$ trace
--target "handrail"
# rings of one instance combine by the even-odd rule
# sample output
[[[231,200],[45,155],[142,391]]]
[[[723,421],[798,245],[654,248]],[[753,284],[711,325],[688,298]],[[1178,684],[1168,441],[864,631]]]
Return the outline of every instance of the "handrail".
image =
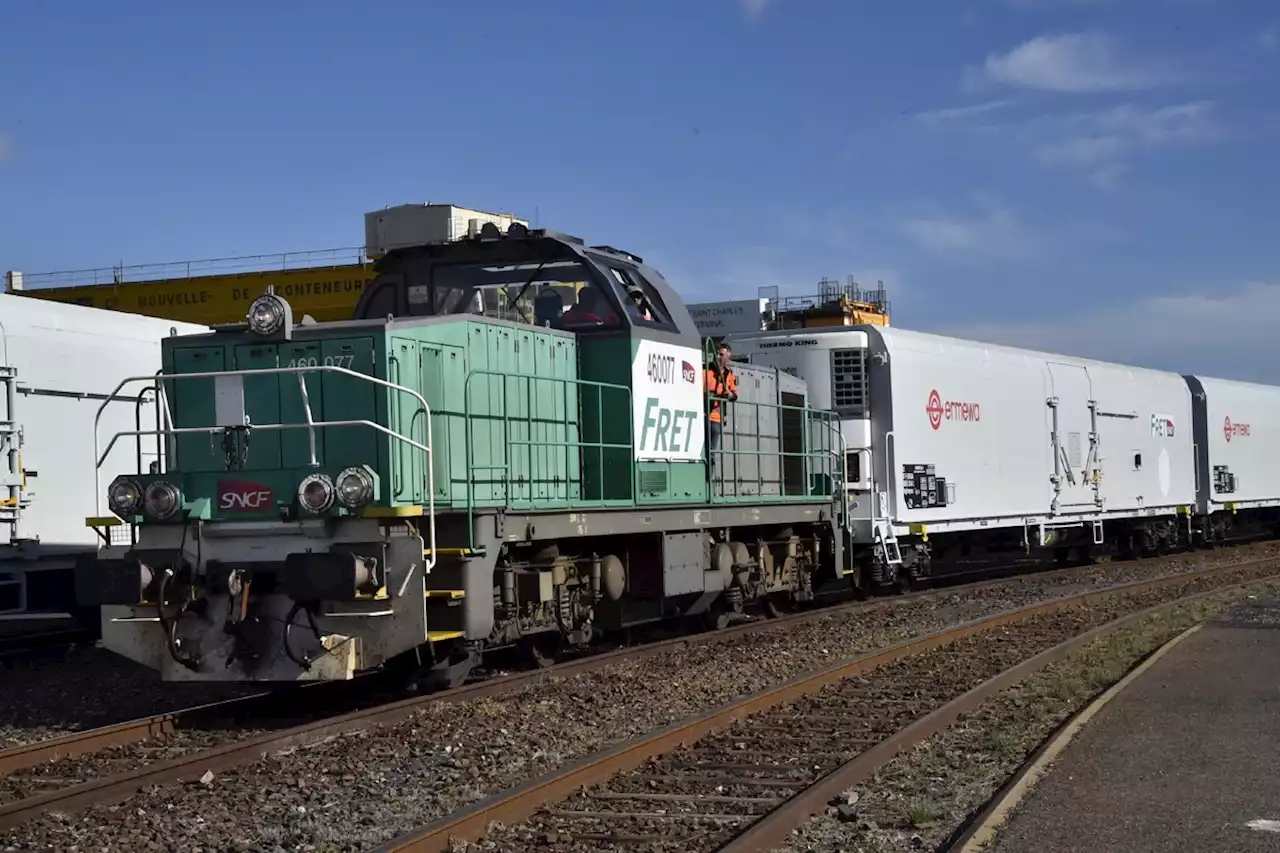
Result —
[[[312,464],[315,464],[314,447],[314,430],[318,427],[365,426],[423,451],[426,457],[427,505],[430,556],[424,566],[424,572],[429,573],[437,563],[436,528],[434,508],[434,460],[431,409],[424,397],[417,391],[373,376],[334,365],[309,365],[294,367],[229,370],[127,377],[121,380],[99,407],[94,419],[95,491],[95,510],[101,514],[102,491],[100,481],[100,468],[117,441],[126,436],[163,435],[168,438],[184,434],[214,434],[222,432],[225,427],[175,427],[164,384],[170,381],[236,376],[258,376],[295,374],[304,389],[302,399],[307,419],[306,424],[261,424],[250,427],[256,431],[279,431],[304,428],[309,430],[312,441]],[[324,372],[344,375],[409,395],[417,401],[426,417],[426,445],[409,437],[401,435],[382,425],[363,419],[335,421],[316,421],[311,411],[302,374]],[[165,403],[165,423],[155,430],[116,432],[104,451],[100,452],[99,431],[101,417],[107,405],[114,400],[124,387],[135,382],[152,383]]]
[[[886,487],[885,520],[891,525],[897,521],[897,493],[900,487],[900,483],[893,467],[893,460],[891,456],[893,446],[894,430],[890,429],[885,432],[885,445],[884,450]],[[873,522],[878,512],[878,503],[873,502],[872,510],[873,514]],[[874,496],[878,502],[878,494]]]
[[[804,492],[800,495],[789,495],[784,488],[784,474],[780,468],[778,477],[779,499],[794,498],[812,498],[811,475],[815,473],[829,473],[833,482],[831,492],[820,496],[835,499],[846,478],[841,474],[843,461],[836,454],[836,444],[833,440],[820,449],[813,448],[813,426],[820,424],[825,426],[825,433],[843,436],[840,430],[840,418],[837,413],[808,406],[740,399],[733,403],[736,412],[741,407],[750,406],[759,426],[761,408],[781,413],[789,411],[800,413],[802,420],[803,451],[783,451],[782,421],[778,419],[778,436],[769,436],[760,432],[740,434],[746,438],[753,438],[760,442],[770,439],[777,441],[778,449],[725,449],[726,440],[739,438],[736,420],[731,420],[721,435],[721,446],[707,454],[709,464],[713,458],[747,456],[757,458],[800,458],[803,462]],[[757,495],[739,495],[735,479],[733,494],[724,494],[724,465],[715,465],[709,497],[710,503],[731,503],[764,496],[763,466],[757,466]],[[810,466],[813,460],[827,458],[829,466]],[[718,492],[715,487],[717,483],[722,487]],[[722,409],[722,426],[725,417]]]
[[[178,261],[146,263],[30,273],[23,273],[25,289],[59,288],[112,285],[149,284],[204,278],[299,270],[321,270],[352,266],[359,266],[371,271],[374,263],[364,257],[364,246],[318,249]]]

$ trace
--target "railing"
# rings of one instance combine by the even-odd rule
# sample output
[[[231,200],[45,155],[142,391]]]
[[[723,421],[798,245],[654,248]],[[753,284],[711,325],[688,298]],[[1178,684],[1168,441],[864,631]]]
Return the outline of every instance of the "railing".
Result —
[[[423,571],[429,572],[436,564],[434,496],[434,463],[430,407],[423,396],[414,390],[382,379],[334,365],[313,366],[185,373],[129,377],[122,380],[99,407],[94,420],[95,500],[98,514],[102,511],[101,467],[117,442],[122,438],[132,436],[140,443],[145,436],[164,436],[167,444],[176,448],[176,436],[192,434],[219,435],[232,425],[197,427],[175,427],[166,387],[169,383],[195,379],[241,378],[285,374],[297,374],[306,423],[253,424],[249,427],[254,431],[308,430],[310,443],[310,466],[317,466],[315,435],[317,428],[364,426],[424,453],[430,554]],[[304,378],[306,373],[333,373],[347,376],[411,396],[421,406],[412,419],[414,424],[420,411],[425,417],[425,444],[367,419],[316,420],[312,412]],[[104,411],[125,386],[140,382],[152,385],[161,401],[162,423],[157,429],[116,432],[105,449],[100,451],[99,425]]]
[[[787,404],[739,399],[732,404],[734,415],[726,425],[722,401],[722,425],[719,446],[713,451],[708,447],[707,460],[712,463],[710,500],[714,503],[739,502],[744,499],[767,499],[772,496],[765,494],[765,459],[777,460],[777,499],[814,497],[814,475],[825,475],[830,479],[831,489],[816,496],[836,498],[844,488],[844,457],[838,455],[843,442],[839,415],[834,412]],[[756,493],[740,493],[741,483],[739,457],[750,457],[756,460]],[[799,492],[789,489],[786,463],[787,459],[799,459],[801,466],[801,488]],[[745,409],[754,414],[756,429],[748,433],[738,432],[738,414]],[[789,411],[799,417],[799,439],[789,436],[785,416]],[[724,455],[733,460],[732,491],[726,491]],[[753,449],[741,449],[737,447],[739,437],[750,439],[758,445]],[[760,426],[765,423],[777,425],[777,435],[765,434]],[[761,417],[761,409],[778,413],[778,417],[767,421]],[[786,446],[797,442],[804,450],[785,450]],[[818,446],[817,435],[824,435],[827,440]],[[776,443],[776,448],[761,447],[766,442]]]
[[[372,267],[372,262],[364,258],[364,247],[340,248],[161,263],[128,265],[22,274],[22,289],[30,289],[135,283],[259,272],[273,272],[286,270],[360,265]]]
[[[631,480],[631,491],[624,503],[632,506],[636,500],[636,478],[633,468],[633,439],[631,424],[631,389],[627,386],[590,380],[505,373],[491,370],[471,370],[464,383],[465,456],[468,466],[466,504],[469,522],[475,510],[475,483],[472,474],[477,471],[502,471],[503,501],[509,505],[513,503],[511,454],[504,453],[507,463],[492,465],[474,465],[473,458],[475,443],[474,431],[478,422],[488,420],[502,423],[504,445],[529,448],[529,471],[538,471],[533,462],[534,448],[553,449],[563,448],[564,497],[559,502],[561,506],[572,503],[571,485],[576,482],[581,490],[586,485],[583,473],[584,451],[595,450],[599,467],[600,503],[607,502],[605,487],[605,450],[626,451]],[[604,419],[603,395],[606,389],[622,393],[626,399],[627,443],[603,441]],[[476,377],[501,378],[501,414],[476,414],[472,404],[473,381]],[[533,383],[551,383],[564,388],[559,420],[552,420],[544,416],[542,407],[535,415]],[[570,388],[594,390],[595,421],[600,431],[601,441],[581,441],[583,422],[581,394],[569,394]],[[523,415],[511,415],[509,390],[511,381],[524,382],[525,402]],[[533,439],[534,425],[564,429],[564,439]],[[545,504],[539,506],[534,487],[539,481],[530,479],[528,503],[531,509],[550,508]],[[525,425],[529,438],[512,439],[512,423]],[[550,482],[552,470],[549,453],[542,468]],[[482,390],[493,394],[492,383],[485,382]],[[570,477],[576,463],[577,479]],[[592,500],[581,494],[580,501]],[[576,425],[577,438],[571,435]]]

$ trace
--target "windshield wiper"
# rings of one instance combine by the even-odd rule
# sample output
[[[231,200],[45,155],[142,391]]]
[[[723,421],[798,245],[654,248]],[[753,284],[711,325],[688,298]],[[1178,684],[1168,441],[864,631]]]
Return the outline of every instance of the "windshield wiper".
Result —
[[[520,300],[532,284],[545,265],[547,264],[549,259],[544,259],[536,268],[524,285],[513,302],[522,319],[526,322],[532,323],[532,321],[525,315],[520,307]]]

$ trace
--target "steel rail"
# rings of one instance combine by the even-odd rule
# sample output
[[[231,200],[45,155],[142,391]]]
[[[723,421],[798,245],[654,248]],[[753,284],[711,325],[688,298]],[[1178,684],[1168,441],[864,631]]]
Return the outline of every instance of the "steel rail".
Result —
[[[878,667],[1033,617],[1083,607],[1122,595],[1269,564],[1280,574],[1280,558],[1274,557],[1120,585],[1055,599],[1007,611],[887,647],[753,694],[698,716],[572,762],[568,766],[488,798],[468,808],[374,848],[374,853],[448,853],[457,842],[483,839],[491,823],[514,825],[535,815],[544,806],[564,800],[580,790],[642,765],[645,761],[699,741],[741,719],[816,693],[821,689]],[[899,752],[936,733],[988,697],[1107,632],[1164,609],[1266,580],[1267,575],[1179,598],[1116,619],[1024,661],[938,709],[826,775],[766,815],[723,850],[770,850],[804,819],[821,810],[832,797],[868,775]]]
[[[1035,572],[911,592],[889,598],[850,602],[846,601],[780,617],[749,622],[699,634],[684,635],[598,653],[545,667],[477,682],[423,696],[405,699],[335,718],[333,723],[348,719],[354,723],[381,708],[393,713],[429,701],[454,702],[467,701],[516,689],[543,677],[568,677],[623,660],[638,660],[682,645],[714,642],[773,628],[806,624],[843,613],[858,613],[895,608],[920,600],[975,592],[1021,582],[1081,573],[1106,567],[1089,565]],[[219,716],[232,716],[253,710],[254,704],[271,701],[271,693],[256,693],[251,695],[167,712],[64,735],[27,745],[0,750],[0,777],[53,761],[85,755],[170,734],[202,719]],[[1163,562],[1181,554],[1108,564],[1130,566]],[[1167,577],[1189,577],[1191,572],[1180,572]],[[4,825],[4,809],[0,806],[0,825]],[[327,681],[311,688],[331,685]]]
[[[237,712],[252,709],[253,704],[264,701],[273,694],[258,693],[132,720],[72,733],[17,747],[0,750],[0,778],[49,762],[101,751],[114,747],[127,745],[175,732],[183,723],[202,716],[224,713],[230,716]]]
[[[95,632],[85,628],[67,628],[25,633],[19,632],[0,636],[0,659],[19,657],[25,655],[34,655],[63,648],[76,646],[95,639]]]
[[[1169,609],[1257,583],[1259,578],[1198,593],[1146,608],[1105,623],[1035,655],[993,677],[925,716],[888,739],[862,753],[822,778],[817,783],[785,802],[721,848],[719,853],[768,853],[787,842],[793,830],[815,815],[822,813],[832,799],[855,785],[872,777],[877,770],[898,755],[928,740],[1003,691],[1019,684],[1050,665],[1061,661],[1090,643],[1141,620]]]

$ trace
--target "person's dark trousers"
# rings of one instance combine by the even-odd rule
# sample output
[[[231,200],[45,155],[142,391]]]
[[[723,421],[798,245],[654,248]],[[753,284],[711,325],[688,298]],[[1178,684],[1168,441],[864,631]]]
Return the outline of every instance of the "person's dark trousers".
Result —
[[[713,421],[709,420],[707,423],[708,431],[708,455],[709,467],[713,469],[715,465],[714,456],[714,452],[718,447],[720,442],[722,427],[721,421]]]

